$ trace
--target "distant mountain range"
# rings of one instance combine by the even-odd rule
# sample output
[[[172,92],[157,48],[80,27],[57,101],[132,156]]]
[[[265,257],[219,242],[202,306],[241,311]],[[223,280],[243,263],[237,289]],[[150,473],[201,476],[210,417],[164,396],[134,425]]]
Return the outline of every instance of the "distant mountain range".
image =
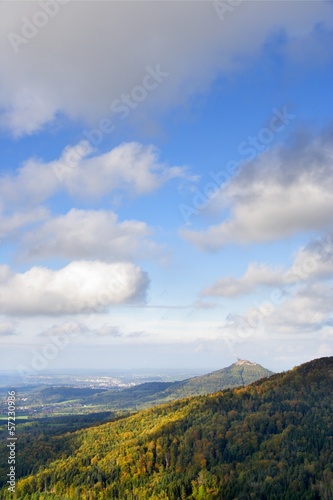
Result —
[[[293,500],[331,500],[333,490],[333,356],[312,361],[287,372],[273,375],[246,386],[180,400],[142,411],[122,419],[72,433],[26,441],[21,437],[20,463],[23,468],[25,461],[36,472],[17,483],[17,499],[38,499],[67,500],[81,498],[96,500],[118,499],[123,500],[220,500],[274,499]],[[249,370],[259,370],[258,365],[238,360],[233,366],[205,377],[196,377],[200,391],[208,379],[215,379],[217,373],[221,372],[236,380]],[[3,490],[2,499],[10,496]],[[49,456],[51,449],[55,451],[53,457]]]

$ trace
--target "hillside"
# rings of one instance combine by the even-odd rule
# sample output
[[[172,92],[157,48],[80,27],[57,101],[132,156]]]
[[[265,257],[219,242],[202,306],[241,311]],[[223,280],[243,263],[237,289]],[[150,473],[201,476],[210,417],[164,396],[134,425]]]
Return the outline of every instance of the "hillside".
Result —
[[[56,403],[64,401],[73,400],[78,400],[89,397],[92,395],[100,393],[105,392],[105,389],[92,388],[84,387],[82,388],[66,386],[35,386],[32,391],[28,392],[27,397],[29,400],[29,404],[35,404]]]
[[[274,373],[256,363],[243,360],[238,360],[237,362],[226,368],[201,376],[191,378],[177,382],[149,382],[117,392],[113,391],[105,391],[100,394],[96,394],[82,401],[86,404],[91,404],[95,405],[102,404],[109,404],[111,409],[138,409],[167,402],[178,399],[196,395],[209,394],[223,389],[246,385],[262,378],[271,376]]]
[[[203,376],[199,376],[176,383],[164,392],[171,395],[172,399],[176,399],[176,397],[183,397],[213,393],[223,389],[244,386],[263,378],[273,376],[273,372],[263,367],[259,364],[244,360],[238,360],[237,362],[226,368],[218,370]]]
[[[245,385],[273,373],[257,364],[246,361],[239,360],[227,368],[213,372],[207,375],[187,379],[175,382],[150,381],[126,388],[114,387],[108,389],[104,388],[79,387],[62,385],[36,385],[17,387],[17,391],[26,416],[33,419],[48,416],[96,413],[108,411],[117,412],[134,411],[193,395],[208,394],[225,388]],[[0,395],[0,413],[6,413],[7,404],[6,399],[6,388]]]
[[[143,411],[123,419],[62,436],[62,444],[57,461],[52,459],[35,475],[19,481],[17,487],[17,499],[44,499],[63,500],[70,499],[173,500],[252,499],[283,500],[332,499],[333,485],[333,397],[333,357],[315,360],[285,373],[277,374],[244,387],[178,401]],[[0,498],[8,498],[4,492]],[[40,447],[46,446],[41,440]]]

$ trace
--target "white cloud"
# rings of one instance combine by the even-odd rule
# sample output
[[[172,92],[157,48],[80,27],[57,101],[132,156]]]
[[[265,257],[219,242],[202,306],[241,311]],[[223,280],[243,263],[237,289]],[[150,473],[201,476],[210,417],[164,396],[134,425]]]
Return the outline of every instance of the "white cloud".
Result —
[[[67,321],[60,324],[55,324],[38,334],[42,337],[55,337],[59,338],[63,337],[68,338],[75,336],[80,336],[89,332],[89,328],[85,325],[81,323],[74,321]]]
[[[13,274],[6,266],[0,266],[0,312],[6,314],[29,315],[53,315],[86,313],[91,311],[104,312],[111,306],[135,301],[139,302],[143,300],[149,283],[148,276],[138,267],[129,263],[122,263],[108,264],[96,261],[78,261],[71,263],[62,269],[54,271],[43,267],[34,267],[24,273]]]
[[[114,212],[101,210],[100,211],[71,209],[67,214],[56,217],[47,221],[43,225],[24,235],[22,242],[22,252],[30,258],[36,259],[58,256],[68,259],[96,259],[106,261],[112,261],[131,260],[137,258],[149,258],[162,254],[162,247],[158,245],[149,239],[152,230],[146,223],[134,220],[118,221],[118,217]]]
[[[247,294],[252,292],[259,286],[268,286],[273,287],[280,286],[283,282],[283,278],[281,275],[281,269],[274,270],[264,264],[251,263],[243,276],[237,279],[237,278],[226,277],[219,280],[210,286],[204,289],[201,294],[204,296],[217,296],[232,297]]]
[[[16,46],[10,37],[21,35],[27,28],[23,16],[32,22],[37,12],[43,11],[39,2],[1,2],[0,31],[3,42],[0,57],[6,70],[3,74],[0,94],[1,124],[16,135],[29,134],[39,129],[62,113],[73,119],[81,118],[93,122],[111,114],[110,105],[142,83],[148,65],[154,67],[159,64],[163,72],[170,75],[150,92],[144,102],[137,103],[137,108],[129,111],[140,114],[142,123],[147,121],[149,114],[183,102],[193,93],[206,89],[219,73],[239,69],[259,53],[268,36],[285,29],[285,51],[295,58],[304,57],[296,47],[307,38],[307,52],[315,47],[316,63],[325,52],[314,29],[318,24],[330,26],[332,20],[329,2],[302,2],[302,17],[299,13],[300,5],[296,2],[265,2],[244,2],[227,15],[223,23],[216,13],[213,2],[73,2],[60,6],[58,14],[48,17],[46,25],[37,29],[29,27],[35,32]],[[238,57],[243,54],[242,63]]]
[[[332,236],[329,234],[322,238],[312,241],[305,247],[298,250],[294,257],[294,261],[289,269],[281,267],[273,269],[266,264],[251,263],[244,274],[240,278],[225,277],[218,280],[214,283],[204,289],[200,294],[204,296],[211,296],[232,297],[249,294],[255,292],[258,288],[265,287],[285,288],[289,285],[297,285],[307,282],[312,283],[316,281],[330,279],[333,275],[333,247]]]
[[[95,330],[94,334],[101,337],[122,337],[123,335],[119,328],[118,327],[107,324],[106,324],[101,327]]]
[[[305,247],[300,249],[296,254],[291,268],[286,272],[285,279],[288,282],[300,282],[306,280],[312,281],[325,280],[331,278],[333,275],[333,245],[332,234],[326,234],[323,238],[312,241]]]
[[[12,237],[16,235],[18,231],[23,228],[44,220],[47,218],[48,214],[47,210],[42,207],[38,207],[32,209],[27,212],[15,212],[10,215],[4,215],[0,213],[0,241],[4,239]]]
[[[320,330],[326,326],[333,324],[331,300],[333,290],[331,284],[327,283],[321,283],[302,287],[296,291],[293,295],[282,303],[280,307],[276,308],[271,315],[269,315],[265,322],[265,327],[267,331],[276,334],[312,333]]]
[[[252,243],[270,241],[289,237],[300,232],[322,229],[331,225],[331,215],[333,211],[333,172],[332,168],[333,148],[330,135],[323,134],[320,138],[302,137],[293,145],[268,151],[252,162],[244,165],[241,171],[211,199],[211,204],[216,207],[228,205],[231,209],[231,216],[221,223],[200,231],[184,229],[181,233],[183,237],[203,250],[217,251],[223,246],[233,242],[242,243]]]
[[[169,167],[159,161],[157,151],[151,146],[145,146],[135,142],[121,144],[107,153],[88,158],[84,156],[91,153],[91,149],[87,143],[83,142],[75,147],[66,148],[60,159],[46,164],[36,159],[31,159],[18,169],[15,175],[4,175],[0,177],[0,207],[16,205],[39,204],[58,192],[63,191],[82,198],[91,197],[98,197],[116,192],[133,196],[137,196],[149,193],[157,189],[172,178],[187,176],[186,169],[179,167]]]
[[[331,283],[322,283],[318,284],[308,284],[293,290],[289,293],[277,293],[271,294],[265,299],[250,307],[241,315],[229,315],[224,324],[219,329],[223,338],[232,346],[242,343],[253,338],[262,338],[266,335],[270,338],[279,338],[283,336],[306,335],[318,332],[324,332],[327,328],[331,330],[333,325],[331,298],[333,289]]]
[[[90,338],[92,339],[101,338],[99,339],[108,338],[129,338],[146,337],[150,335],[143,331],[125,331],[117,326],[106,323],[101,326],[93,326],[90,320],[88,325],[77,321],[67,321],[60,324],[53,325],[40,333],[39,336],[61,341],[67,341],[71,338],[75,337],[79,340]],[[0,330],[1,332],[1,325]]]
[[[67,168],[61,177],[63,188],[71,194],[80,196],[99,197],[115,191],[120,191],[134,195],[143,195],[154,191],[166,182],[173,178],[186,176],[186,169],[179,167],[169,167],[159,161],[156,149],[152,146],[145,146],[136,142],[124,143],[105,154],[84,160],[78,168]],[[65,153],[63,161],[68,164]]]

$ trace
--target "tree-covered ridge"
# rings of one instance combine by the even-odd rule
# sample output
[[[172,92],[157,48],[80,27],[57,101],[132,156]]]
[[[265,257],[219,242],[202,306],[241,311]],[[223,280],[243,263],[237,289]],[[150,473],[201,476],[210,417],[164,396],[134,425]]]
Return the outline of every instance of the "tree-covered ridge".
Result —
[[[333,490],[333,397],[333,358],[323,358],[301,366],[286,373],[278,374],[245,387],[230,389],[208,396],[200,396],[175,402],[143,411],[124,419],[74,433],[67,436],[69,446],[74,450],[69,456],[56,460],[36,474],[18,482],[16,499],[119,499],[123,500],[164,499],[176,500],[181,499],[236,499],[240,500],[255,499],[331,499]]]
[[[59,458],[63,458],[70,455],[79,445],[79,441],[80,435],[74,431],[80,429],[95,426],[122,418],[129,414],[124,414],[109,412],[100,412],[83,415],[74,415],[40,418],[30,421],[23,421],[16,420],[17,438],[17,442],[15,474],[17,479],[26,476],[37,473],[40,467],[45,465]],[[3,429],[0,432],[0,488],[6,484],[8,469],[8,454],[7,441],[8,434],[7,427],[3,425]]]
[[[213,393],[226,388],[231,388],[243,385],[247,385],[262,378],[271,376],[274,373],[256,363],[244,362],[239,361],[226,368],[212,372],[208,374],[191,378],[177,382],[149,382],[117,392],[113,391],[107,391],[97,394],[85,399],[84,402],[88,404],[108,404],[113,409],[137,409],[178,399],[196,395],[207,394]]]
[[[236,387],[249,384],[262,378],[272,376],[273,372],[263,367],[259,364],[250,362],[243,360],[239,360],[228,367],[210,373],[206,375],[191,378],[181,382],[179,382],[165,391],[171,395],[173,399],[177,396],[184,397],[195,395],[207,394],[216,392],[223,389]]]
[[[18,387],[18,393],[24,398],[24,406],[28,405],[29,410],[37,410],[39,417],[45,408],[54,414],[61,412],[66,408],[67,413],[80,410],[87,407],[86,411],[135,410],[147,408],[151,406],[194,395],[209,394],[225,388],[246,385],[261,378],[272,375],[272,372],[255,363],[238,361],[229,367],[201,376],[175,382],[147,382],[126,388],[111,388],[113,389],[64,386],[38,386]],[[2,393],[2,407],[6,407],[6,388]],[[1,412],[1,397],[0,399],[0,414]]]
[[[33,391],[29,392],[29,402],[34,404],[38,404],[60,402],[68,400],[80,400],[105,391],[105,389],[84,387],[58,386],[36,386]]]

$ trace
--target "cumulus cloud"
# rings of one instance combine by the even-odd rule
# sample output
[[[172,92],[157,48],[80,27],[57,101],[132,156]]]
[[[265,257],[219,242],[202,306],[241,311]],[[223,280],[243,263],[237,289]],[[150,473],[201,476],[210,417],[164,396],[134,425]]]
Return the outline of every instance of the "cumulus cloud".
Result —
[[[275,309],[272,314],[267,317],[265,324],[267,331],[280,334],[299,333],[309,333],[321,330],[325,327],[333,325],[331,300],[333,289],[331,284],[327,283],[317,283],[300,288],[287,300],[283,302],[281,306]]]
[[[331,234],[327,234],[323,238],[311,241],[307,246],[300,248],[296,253],[292,264],[289,269],[281,267],[273,269],[266,264],[251,263],[244,274],[240,278],[225,277],[218,280],[216,282],[202,290],[201,295],[208,296],[234,297],[249,294],[262,287],[277,287],[285,288],[291,285],[299,285],[305,282],[312,282],[330,279],[333,275],[333,240]]]
[[[188,176],[186,169],[176,166],[170,167],[159,161],[156,149],[151,146],[147,146],[134,142],[121,144],[104,154],[86,158],[92,152],[88,145],[83,142],[76,147],[66,148],[60,159],[46,164],[38,159],[30,159],[12,175],[1,175],[0,180],[0,207],[22,204],[39,204],[58,192],[65,192],[82,198],[89,197],[99,197],[116,192],[133,196],[143,195],[154,191],[172,178]]]
[[[313,240],[306,246],[300,249],[296,254],[291,268],[286,272],[285,277],[286,282],[295,282],[305,280],[314,281],[330,279],[333,275],[333,235],[329,233],[320,239]]]
[[[38,259],[58,256],[70,259],[96,259],[106,261],[112,261],[131,260],[137,258],[150,258],[154,256],[162,255],[162,247],[153,242],[149,237],[152,233],[152,229],[144,222],[133,220],[118,221],[117,215],[111,211],[78,210],[73,208],[67,214],[58,216],[46,221],[43,225],[24,235],[22,242],[22,252],[30,258]]]
[[[266,299],[259,302],[245,310],[243,314],[229,315],[224,323],[219,329],[222,336],[232,346],[243,342],[257,336],[261,336],[263,331],[272,337],[284,335],[289,336],[322,332],[330,331],[333,324],[332,309],[331,305],[332,283],[313,283],[300,286],[286,293],[281,292],[268,295]]]
[[[143,301],[149,282],[147,274],[138,267],[129,263],[120,263],[108,264],[96,261],[76,261],[59,270],[53,270],[43,267],[34,267],[24,273],[12,273],[7,266],[0,266],[0,312],[7,314],[30,315],[53,315],[86,313],[91,311],[104,312],[108,310],[110,306],[126,303]]]
[[[303,135],[286,147],[280,147],[266,152],[251,163],[245,164],[239,173],[211,199],[212,206],[229,206],[231,214],[229,218],[218,224],[201,231],[183,229],[181,234],[186,239],[203,250],[216,251],[229,243],[253,243],[271,241],[292,236],[297,233],[322,229],[331,225],[331,215],[333,211],[333,176],[332,163],[333,157],[332,130],[314,139]]]
[[[42,207],[36,207],[38,208],[33,208],[27,212],[14,212],[9,215],[0,213],[0,241],[4,239],[10,238],[15,236],[20,229],[33,225],[46,219],[48,215],[48,211]]]
[[[243,295],[251,293],[259,286],[269,286],[271,287],[280,286],[282,281],[281,274],[281,270],[274,270],[264,264],[251,263],[242,277],[238,278],[225,277],[217,281],[213,284],[203,290],[201,294],[204,296],[218,296],[231,297]]]
[[[158,87],[150,91],[143,101],[135,103],[129,110],[131,115],[138,114],[146,120],[149,115],[183,102],[196,92],[206,89],[219,73],[237,70],[258,54],[268,36],[284,30],[286,54],[289,46],[293,59],[305,56],[294,48],[307,39],[307,53],[315,46],[316,62],[321,59],[317,56],[325,52],[315,30],[316,25],[331,26],[332,20],[329,2],[302,2],[302,17],[297,2],[290,2],[287,9],[284,2],[244,2],[225,15],[227,22],[222,22],[212,2],[76,2],[72,2],[59,6],[57,15],[46,16],[46,26],[30,29],[30,36],[25,38],[25,18],[33,25],[36,13],[43,11],[39,2],[1,2],[0,33],[5,42],[1,46],[0,57],[7,70],[2,76],[0,100],[1,113],[0,124],[18,136],[35,132],[62,113],[71,118],[95,122],[108,115],[112,116],[111,104],[143,83],[147,66],[154,68],[158,65],[168,76],[158,82]],[[23,43],[14,39],[23,34]],[[244,56],[240,62],[239,53]]]
[[[72,154],[75,162],[75,153],[65,151],[60,164],[52,165],[55,172],[60,177],[63,188],[71,194],[79,196],[99,197],[115,191],[121,191],[133,195],[142,195],[153,192],[166,182],[174,178],[187,176],[186,169],[177,166],[169,167],[159,161],[157,150],[152,146],[147,146],[134,142],[120,144],[109,152],[83,161],[78,168],[72,168]]]

